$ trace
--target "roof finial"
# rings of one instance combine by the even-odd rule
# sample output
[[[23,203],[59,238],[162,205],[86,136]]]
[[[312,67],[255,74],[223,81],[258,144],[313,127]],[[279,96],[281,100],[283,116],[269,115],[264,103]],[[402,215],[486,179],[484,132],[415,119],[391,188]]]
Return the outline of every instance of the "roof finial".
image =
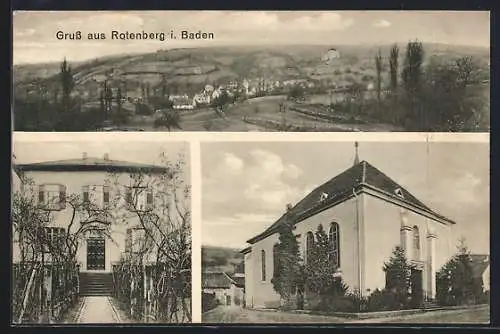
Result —
[[[355,165],[359,164],[359,160],[358,147],[359,145],[357,141],[354,143],[355,147],[355,154],[354,165]]]

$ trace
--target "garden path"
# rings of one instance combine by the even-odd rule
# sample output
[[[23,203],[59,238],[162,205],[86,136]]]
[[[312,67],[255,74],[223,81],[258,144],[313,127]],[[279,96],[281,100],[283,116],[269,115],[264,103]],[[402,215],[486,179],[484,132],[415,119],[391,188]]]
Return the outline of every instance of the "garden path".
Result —
[[[83,303],[79,313],[77,317],[77,323],[83,323],[91,324],[100,323],[123,323],[121,317],[110,301],[110,297],[106,296],[88,296],[84,298]]]

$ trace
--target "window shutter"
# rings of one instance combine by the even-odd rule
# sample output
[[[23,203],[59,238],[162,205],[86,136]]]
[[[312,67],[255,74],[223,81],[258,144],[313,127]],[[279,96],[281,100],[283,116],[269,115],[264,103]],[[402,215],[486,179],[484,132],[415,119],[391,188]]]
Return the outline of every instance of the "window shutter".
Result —
[[[45,189],[44,185],[39,185],[38,200],[39,204],[45,204]]]
[[[66,186],[62,185],[59,185],[59,206],[61,210],[66,208]]]
[[[103,188],[103,203],[105,206],[109,204],[110,200],[110,189],[109,185],[104,185]]]
[[[131,187],[127,187],[126,190],[126,202],[128,205],[132,205],[133,203],[132,193],[132,189]]]
[[[84,203],[88,203],[90,202],[89,193],[89,186],[84,186],[82,189],[83,197],[83,201]]]
[[[153,189],[149,189],[147,190],[146,205],[146,209],[148,210],[152,210],[154,205]]]
[[[126,242],[125,248],[126,252],[131,252],[132,244],[132,229],[128,228],[126,232],[126,239],[125,244]]]

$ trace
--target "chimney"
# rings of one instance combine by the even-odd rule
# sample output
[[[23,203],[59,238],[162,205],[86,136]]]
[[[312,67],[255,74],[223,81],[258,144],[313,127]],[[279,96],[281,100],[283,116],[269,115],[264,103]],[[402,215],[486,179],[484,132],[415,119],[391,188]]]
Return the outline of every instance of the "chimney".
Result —
[[[358,147],[359,145],[357,141],[355,143],[355,152],[354,165],[355,165],[359,164],[360,161],[359,160]]]
[[[286,206],[286,211],[289,212],[293,207],[291,203],[288,203]]]
[[[87,152],[83,152],[82,157],[83,159],[87,159]]]
[[[104,156],[104,160],[107,160],[105,161],[109,160],[109,156],[108,153],[105,153]]]

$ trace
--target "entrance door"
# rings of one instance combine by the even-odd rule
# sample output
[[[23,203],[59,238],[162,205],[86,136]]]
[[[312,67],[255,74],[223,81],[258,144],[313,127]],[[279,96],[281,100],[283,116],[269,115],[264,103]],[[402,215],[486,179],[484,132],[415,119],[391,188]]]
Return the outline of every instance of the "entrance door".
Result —
[[[411,296],[412,306],[415,307],[421,307],[423,304],[423,277],[422,270],[416,269],[411,269]]]
[[[88,238],[87,241],[87,270],[105,270],[105,238]]]

